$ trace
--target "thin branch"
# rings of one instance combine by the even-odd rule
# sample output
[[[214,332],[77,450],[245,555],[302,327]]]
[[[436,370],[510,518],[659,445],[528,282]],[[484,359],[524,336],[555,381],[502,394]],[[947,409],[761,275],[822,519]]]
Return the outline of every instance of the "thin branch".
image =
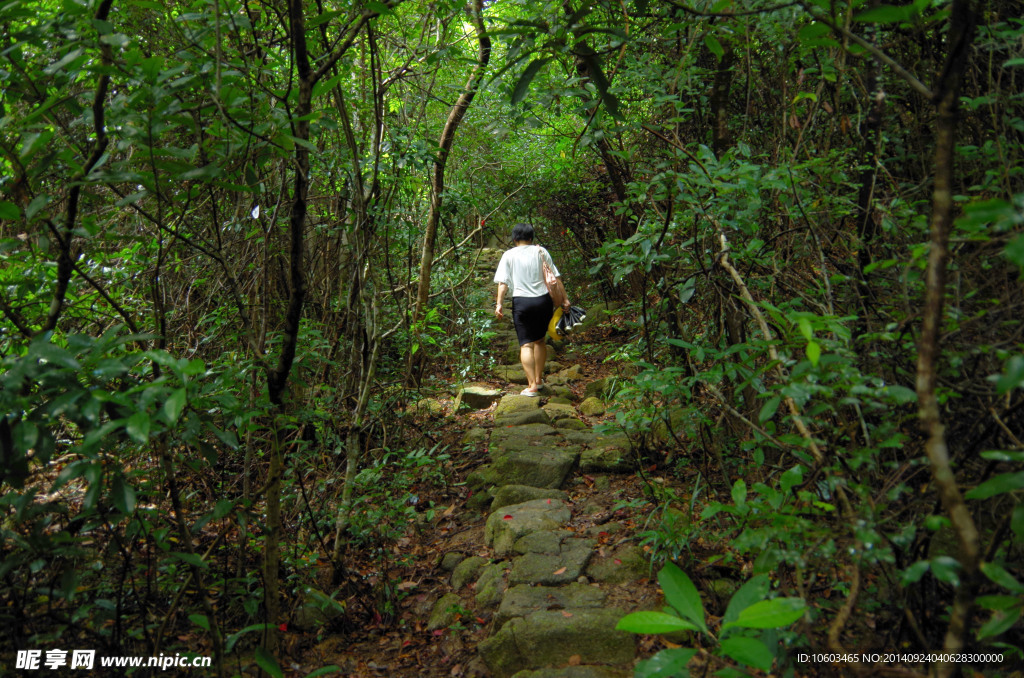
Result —
[[[916,77],[872,43],[853,33],[846,28],[817,13],[813,7],[807,3],[800,1],[803,7],[814,20],[829,27],[834,31],[863,48],[881,62],[888,66],[898,75],[902,78],[915,90],[930,100],[935,100],[935,93]]]

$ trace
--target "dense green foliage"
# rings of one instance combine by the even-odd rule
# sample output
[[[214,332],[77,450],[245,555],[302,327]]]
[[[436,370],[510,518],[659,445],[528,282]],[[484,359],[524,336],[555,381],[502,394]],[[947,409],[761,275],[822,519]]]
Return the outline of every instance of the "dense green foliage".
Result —
[[[442,449],[395,426],[416,385],[430,389],[430,376],[475,377],[485,368],[490,290],[473,286],[473,250],[529,218],[562,265],[572,298],[624,300],[629,329],[612,356],[640,367],[619,389],[617,424],[637,445],[639,466],[660,465],[666,482],[651,485],[647,542],[656,561],[686,561],[699,541],[729,543],[709,566],[755,581],[759,600],[803,599],[816,624],[785,640],[811,648],[994,648],[1022,660],[1024,476],[1024,25],[1015,2],[919,1],[900,7],[868,2],[562,2],[497,0],[482,10],[495,52],[449,157],[426,313],[413,316],[423,228],[431,208],[430,177],[447,115],[478,59],[474,24],[462,3],[85,0],[12,0],[0,4],[0,564],[3,651],[82,639],[92,646],[153,655],[166,648],[214,655],[224,675],[230,650],[260,646],[253,659],[274,673],[281,600],[300,597],[319,562],[340,583],[357,552],[379,554],[414,510],[406,499],[424,476],[444,482]],[[396,593],[384,580],[375,592],[385,615]]]

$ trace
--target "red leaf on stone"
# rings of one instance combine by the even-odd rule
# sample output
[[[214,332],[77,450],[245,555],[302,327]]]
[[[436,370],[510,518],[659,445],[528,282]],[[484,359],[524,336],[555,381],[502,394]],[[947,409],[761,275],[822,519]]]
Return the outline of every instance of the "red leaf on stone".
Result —
[[[547,500],[547,504],[550,505],[552,500],[550,498],[548,499]]]
[[[567,568],[567,567],[564,566],[560,568],[553,572],[553,575],[560,575],[566,572]]]
[[[616,565],[621,565],[622,563],[622,561],[620,559],[617,558],[613,560]]]
[[[505,514],[503,518],[505,520],[509,520],[513,519],[513,516],[509,514]]]

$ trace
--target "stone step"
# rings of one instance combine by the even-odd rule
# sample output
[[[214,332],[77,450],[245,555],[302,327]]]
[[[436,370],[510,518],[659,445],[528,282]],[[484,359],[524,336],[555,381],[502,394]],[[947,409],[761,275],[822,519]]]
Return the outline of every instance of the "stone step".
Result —
[[[537,499],[555,499],[561,501],[567,500],[568,496],[564,491],[523,485],[505,485],[498,488],[494,495],[490,508],[491,513],[501,508]]]
[[[569,509],[562,502],[555,499],[538,499],[505,507],[489,516],[485,525],[485,543],[493,549],[496,556],[501,557],[514,553],[514,545],[519,538],[534,532],[557,529],[568,522],[571,516]]]
[[[536,670],[525,670],[514,674],[513,678],[632,678],[633,672],[627,668],[603,666],[589,666],[579,665],[560,668],[547,668]]]
[[[624,665],[632,662],[636,654],[635,637],[627,632],[616,630],[615,626],[624,613],[616,609],[569,608],[561,610],[541,610],[522,617],[515,617],[506,622],[498,632],[478,645],[478,651],[495,678],[510,678],[520,671],[573,664]]]
[[[565,586],[554,587],[546,586],[516,585],[508,589],[494,617],[495,628],[500,629],[508,621],[517,617],[524,617],[538,611],[558,609],[599,609],[603,607],[608,595],[595,586],[575,582]]]

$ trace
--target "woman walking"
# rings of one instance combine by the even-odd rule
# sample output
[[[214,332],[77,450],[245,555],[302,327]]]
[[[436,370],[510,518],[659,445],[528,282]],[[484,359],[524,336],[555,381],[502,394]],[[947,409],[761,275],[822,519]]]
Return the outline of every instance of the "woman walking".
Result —
[[[542,385],[547,352],[545,335],[554,311],[552,300],[544,280],[541,257],[560,281],[560,275],[549,254],[543,247],[533,245],[534,229],[530,224],[520,223],[513,228],[512,237],[515,246],[503,253],[493,281],[498,284],[495,314],[499,319],[504,317],[503,301],[507,291],[512,290],[512,318],[520,346],[520,358],[529,385],[520,394],[527,396],[537,396]],[[569,306],[568,297],[564,303],[565,308]]]

